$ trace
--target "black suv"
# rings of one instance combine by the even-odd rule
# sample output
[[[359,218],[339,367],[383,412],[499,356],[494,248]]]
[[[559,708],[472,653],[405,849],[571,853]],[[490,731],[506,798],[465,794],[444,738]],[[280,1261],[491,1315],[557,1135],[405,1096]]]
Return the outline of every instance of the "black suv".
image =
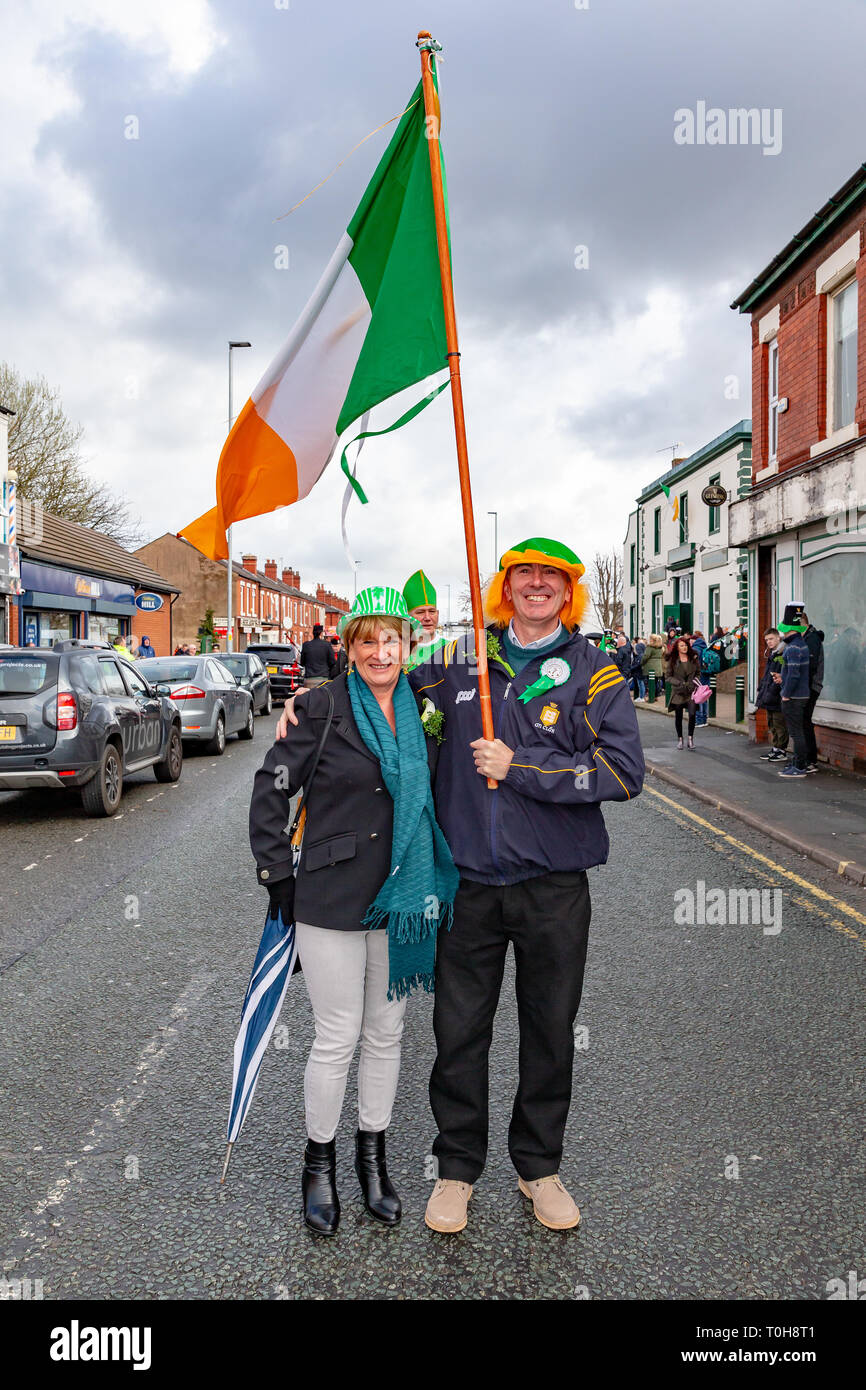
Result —
[[[40,787],[80,787],[84,809],[92,816],[112,816],[119,808],[125,774],[153,766],[158,782],[177,782],[182,772],[181,717],[165,686],[151,687],[131,664],[109,650],[88,647],[71,639],[49,649],[31,648],[0,651],[0,790]]]
[[[299,664],[299,652],[293,644],[250,644],[246,649],[248,653],[254,653],[265,666],[268,676],[273,700],[283,701],[295,695],[301,686],[305,669]]]

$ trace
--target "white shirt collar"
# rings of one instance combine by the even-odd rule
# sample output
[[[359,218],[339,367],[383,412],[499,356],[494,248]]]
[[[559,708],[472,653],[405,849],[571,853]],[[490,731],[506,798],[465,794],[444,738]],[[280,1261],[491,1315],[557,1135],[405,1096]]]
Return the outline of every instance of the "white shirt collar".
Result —
[[[556,630],[544,637],[524,644],[520,640],[515,632],[513,618],[509,623],[507,633],[508,639],[514,646],[523,650],[530,650],[540,648],[552,644],[563,633],[563,623],[559,622]]]

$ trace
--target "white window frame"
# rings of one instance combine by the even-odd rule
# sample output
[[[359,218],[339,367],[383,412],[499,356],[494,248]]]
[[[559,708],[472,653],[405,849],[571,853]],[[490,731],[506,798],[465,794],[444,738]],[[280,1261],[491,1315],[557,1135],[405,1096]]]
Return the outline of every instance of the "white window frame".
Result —
[[[778,338],[774,337],[768,344],[768,467],[776,469],[778,465],[779,379],[779,353]]]
[[[842,295],[853,287],[855,294],[855,323],[858,305],[857,278],[853,276],[828,294],[827,339],[828,362],[827,377],[827,393],[828,435],[836,434],[856,423],[856,395],[854,402],[854,412],[852,420],[840,425],[836,418],[836,341],[835,326],[837,314],[837,305]]]

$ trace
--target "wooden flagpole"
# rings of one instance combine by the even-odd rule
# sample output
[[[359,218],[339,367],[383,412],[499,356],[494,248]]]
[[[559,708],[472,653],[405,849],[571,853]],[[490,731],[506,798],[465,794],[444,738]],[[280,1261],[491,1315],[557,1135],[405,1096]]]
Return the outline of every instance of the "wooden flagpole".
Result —
[[[422,80],[430,161],[433,198],[445,322],[447,354],[449,368],[468,570],[480,699],[483,737],[492,741],[494,734],[486,645],[473,510],[460,369],[460,362],[439,141],[439,104],[432,73],[431,53],[436,47],[428,30],[418,33],[417,45],[420,49]],[[488,788],[495,789],[498,784],[494,779],[488,778]]]

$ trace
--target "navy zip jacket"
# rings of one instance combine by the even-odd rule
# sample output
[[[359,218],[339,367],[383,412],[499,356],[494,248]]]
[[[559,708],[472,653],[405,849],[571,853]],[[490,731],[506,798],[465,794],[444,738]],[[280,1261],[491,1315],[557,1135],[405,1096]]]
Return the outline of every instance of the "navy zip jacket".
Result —
[[[515,677],[504,657],[488,659],[495,736],[515,750],[511,767],[496,791],[488,790],[486,778],[476,772],[469,744],[482,736],[473,634],[447,645],[408,675],[420,702],[427,698],[444,714],[443,742],[438,751],[434,788],[437,816],[463,878],[487,884],[506,885],[556,871],[578,871],[607,862],[609,843],[600,805],[605,800],[627,801],[640,793],[645,769],[636,716],[626,680],[612,660],[577,632],[564,635],[561,643],[543,650]],[[541,666],[552,659],[562,663],[557,674],[568,674],[564,682],[522,703],[519,697],[538,679]],[[501,631],[494,627],[489,633],[501,640]]]
[[[797,632],[785,637],[785,650],[780,691],[782,698],[808,699],[810,694],[810,652],[802,634]]]
[[[772,654],[766,660],[765,668],[758,688],[756,700],[756,708],[762,708],[768,711],[779,711],[781,707],[781,687],[773,679],[773,674],[782,674],[782,667]]]

